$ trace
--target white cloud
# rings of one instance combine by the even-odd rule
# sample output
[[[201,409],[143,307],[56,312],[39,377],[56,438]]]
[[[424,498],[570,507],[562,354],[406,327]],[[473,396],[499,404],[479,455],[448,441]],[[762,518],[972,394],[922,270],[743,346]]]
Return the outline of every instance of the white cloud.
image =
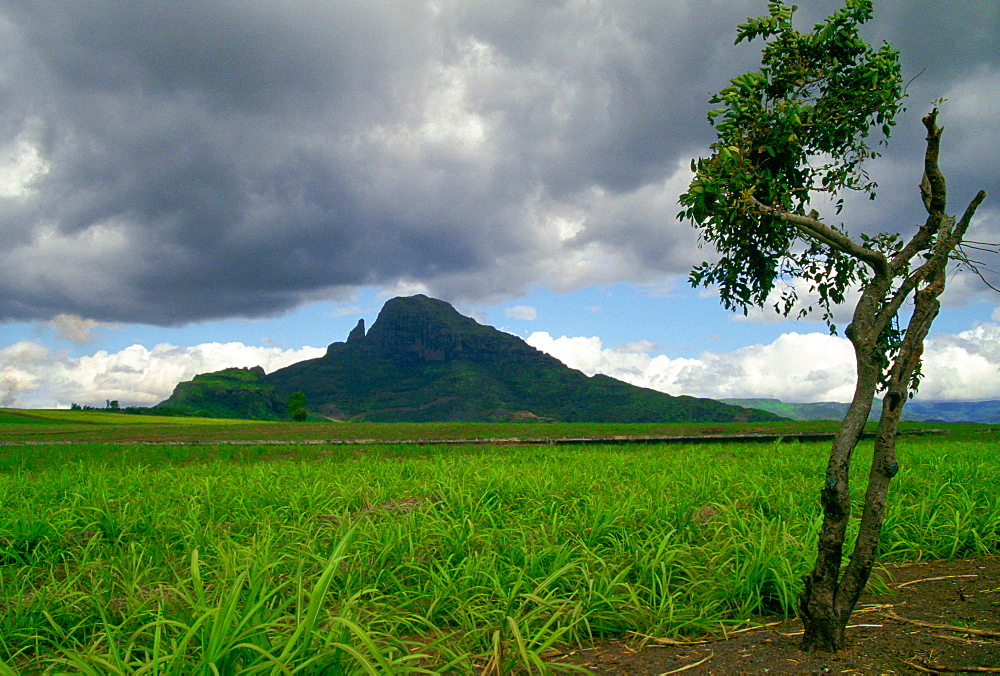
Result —
[[[7,406],[16,406],[20,404],[19,394],[26,394],[38,390],[41,371],[37,366],[46,360],[48,349],[29,341],[21,341],[0,350],[0,405]]]
[[[649,344],[634,343],[618,348],[604,348],[599,337],[552,338],[548,333],[534,333],[527,340],[533,346],[588,374],[603,373],[630,383],[673,394],[713,398],[744,397],[771,397],[793,402],[849,400],[853,389],[853,360],[850,345],[846,340],[823,334],[785,334],[769,345],[750,346],[728,353],[705,352],[697,359],[672,359],[662,355],[650,355]]]
[[[371,308],[363,308],[357,305],[351,305],[349,306],[341,307],[329,312],[329,316],[334,317],[338,317],[354,315],[359,315],[365,312],[371,311]]]
[[[933,337],[925,343],[925,361],[923,368],[924,377],[920,389],[920,398],[926,400],[971,400],[1000,399],[1000,324],[983,324],[973,329],[954,335],[941,335]]]
[[[789,402],[850,401],[854,383],[853,351],[847,339],[820,333],[785,333],[768,345],[754,345],[723,353],[704,352],[697,358],[672,358],[656,353],[657,345],[643,340],[607,349],[598,336],[554,337],[545,332],[534,332],[526,339],[529,344],[588,374],[603,373],[634,384],[673,394],[713,398],[744,397],[770,397]],[[168,397],[177,383],[197,375],[230,367],[262,366],[267,372],[324,354],[323,348],[305,347],[295,350],[250,346],[239,343],[207,343],[189,347],[161,344],[149,349],[137,344],[113,354],[103,350],[77,358],[26,339],[0,349],[0,405],[39,408],[69,407],[70,403],[99,404],[110,398],[123,405],[152,405]],[[927,401],[1000,399],[1000,324],[989,323],[958,334],[934,336],[926,342],[923,380],[918,398]]]
[[[9,198],[24,197],[31,192],[32,183],[49,170],[49,166],[42,156],[39,148],[23,135],[11,142],[0,147],[0,194],[0,198]]]
[[[554,337],[544,332],[535,332],[527,340],[531,345],[588,374],[601,373],[638,385],[677,395],[687,395],[720,399],[734,397],[763,397],[798,403],[829,401],[848,402],[853,394],[855,378],[853,350],[846,339],[819,333],[786,333],[767,345],[753,345],[726,353],[705,352],[698,359],[674,358],[651,354],[652,346],[634,343],[618,348],[604,348],[599,337]],[[924,378],[917,398],[928,401],[1000,399],[1000,325],[986,324],[956,335],[938,335],[927,341],[925,351]]]
[[[93,334],[94,330],[101,327],[110,327],[114,325],[70,314],[59,314],[48,322],[49,327],[56,331],[58,338],[75,343],[90,343],[96,340]]]
[[[613,368],[610,363],[617,354],[610,350],[603,350],[601,339],[597,337],[567,337],[553,338],[548,332],[534,332],[525,340],[528,344],[555,357],[568,366],[579,370],[589,375],[596,373],[606,373]]]
[[[694,264],[713,254],[700,249],[697,230],[676,222],[677,200],[691,179],[690,158],[686,157],[665,168],[665,176],[660,180],[622,191],[607,190],[597,185],[590,185],[576,192],[554,195],[543,190],[526,201],[521,231],[533,237],[534,258],[527,258],[519,251],[505,261],[508,266],[523,270],[527,264],[534,266],[536,274],[546,279],[550,288],[563,292],[590,285],[607,285],[629,280],[649,285],[650,293],[673,286],[677,276],[686,272]]]
[[[537,319],[537,310],[534,306],[518,305],[505,309],[505,317],[516,319],[531,321]]]
[[[147,406],[155,404],[169,396],[178,382],[191,379],[194,375],[230,367],[261,366],[269,372],[296,362],[321,356],[326,350],[307,346],[296,350],[248,346],[241,343],[209,343],[188,347],[160,344],[150,350],[140,345],[134,345],[115,353],[102,350],[88,356],[72,358],[31,341],[21,341],[0,350],[0,401],[3,405],[37,408],[64,408],[72,403],[99,404],[107,399],[118,400],[122,406],[134,405]]]

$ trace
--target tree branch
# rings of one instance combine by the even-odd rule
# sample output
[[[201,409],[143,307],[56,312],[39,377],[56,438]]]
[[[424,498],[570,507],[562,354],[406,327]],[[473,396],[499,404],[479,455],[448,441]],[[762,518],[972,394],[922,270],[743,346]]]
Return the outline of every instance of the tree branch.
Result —
[[[930,189],[930,197],[927,209],[929,213],[943,213],[946,208],[947,196],[946,181],[938,165],[938,161],[940,149],[940,140],[943,128],[936,126],[936,120],[939,109],[935,108],[921,120],[928,132],[926,139],[927,145],[925,155],[924,170]]]
[[[749,199],[756,210],[763,214],[771,216],[794,226],[805,236],[855,258],[867,264],[877,273],[886,272],[888,265],[886,258],[880,253],[862,246],[858,244],[845,235],[824,224],[811,214],[807,216],[793,213],[769,206],[761,202],[755,197],[751,195]]]
[[[880,333],[896,314],[911,292],[925,279],[942,273],[948,261],[961,244],[976,211],[986,196],[985,191],[980,190],[967,208],[962,217],[950,232],[943,234],[931,257],[907,276],[888,302],[884,303],[876,316],[876,327]],[[900,256],[893,258],[894,266]],[[911,244],[922,234],[917,234]],[[944,221],[952,220],[945,216]]]
[[[875,334],[880,335],[897,314],[910,294],[918,285],[924,279],[931,273],[934,261],[932,260],[926,262],[914,271],[906,278],[888,301],[881,304],[879,309],[875,314],[875,319],[873,325]]]
[[[985,190],[980,190],[973,199],[968,206],[949,237],[950,248],[953,249],[962,243],[964,236],[971,224],[971,220],[981,203],[985,200],[986,194]]]
[[[947,206],[947,195],[946,182],[938,163],[942,129],[935,124],[938,111],[935,107],[922,121],[927,130],[926,144],[923,173],[919,187],[923,203],[928,214],[927,219],[910,241],[891,259],[890,266],[894,272],[904,270],[915,255],[928,246],[936,233],[940,230]]]

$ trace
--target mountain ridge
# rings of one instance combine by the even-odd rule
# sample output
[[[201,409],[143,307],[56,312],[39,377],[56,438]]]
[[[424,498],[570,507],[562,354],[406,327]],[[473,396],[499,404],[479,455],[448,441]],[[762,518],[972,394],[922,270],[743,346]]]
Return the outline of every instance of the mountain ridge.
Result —
[[[262,419],[286,419],[285,403],[293,392],[304,392],[310,414],[334,420],[382,422],[534,420],[568,422],[758,422],[783,419],[771,413],[700,398],[672,395],[631,385],[603,375],[588,376],[527,344],[524,340],[480,323],[457,312],[449,303],[422,295],[389,299],[367,333],[362,319],[343,342],[330,343],[324,356],[299,362],[265,375],[261,370],[228,370],[199,376],[179,386],[157,409],[198,413],[194,383],[201,377],[203,384],[214,383],[211,393],[206,390],[206,406],[217,411],[228,406],[229,414],[245,418],[251,410]]]

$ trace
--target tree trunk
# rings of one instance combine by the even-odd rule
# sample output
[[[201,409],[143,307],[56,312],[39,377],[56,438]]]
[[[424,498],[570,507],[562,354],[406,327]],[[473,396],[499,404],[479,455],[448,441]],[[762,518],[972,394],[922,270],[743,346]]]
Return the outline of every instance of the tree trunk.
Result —
[[[843,605],[848,618],[869,578],[878,550],[889,483],[899,470],[895,449],[895,441],[904,406],[908,398],[913,375],[921,363],[924,340],[940,309],[939,297],[945,288],[943,268],[932,275],[925,287],[915,293],[914,311],[890,373],[877,432],[864,508],[851,560],[844,573],[839,601]]]
[[[938,298],[944,289],[943,270],[931,278],[926,286],[916,292],[914,311],[898,352],[892,362],[876,435],[863,512],[850,562],[841,577],[842,550],[850,517],[850,490],[848,479],[851,455],[870,410],[881,372],[875,352],[865,352],[866,341],[853,339],[858,361],[858,380],[853,402],[833,444],[824,487],[821,493],[824,519],[819,541],[819,551],[813,572],[805,578],[805,587],[799,599],[799,609],[804,628],[801,649],[832,652],[843,648],[846,640],[845,631],[851,615],[873,569],[880,539],[889,482],[898,472],[895,443],[898,427],[913,375],[921,361],[924,340],[940,307]],[[863,298],[855,315],[855,321],[864,318]]]
[[[848,617],[843,616],[843,604],[839,602],[840,591],[839,584],[844,542],[851,514],[849,470],[853,453],[869,416],[881,374],[881,365],[878,355],[875,316],[889,283],[888,276],[874,278],[865,289],[857,305],[852,322],[846,332],[855,349],[857,380],[852,402],[832,444],[820,500],[823,511],[823,521],[819,535],[817,558],[813,570],[804,580],[804,589],[798,600],[799,615],[804,627],[801,649],[833,652],[843,646]]]
[[[824,518],[819,536],[817,558],[813,571],[804,579],[805,587],[798,600],[799,614],[804,626],[802,645],[803,650],[835,651],[842,647],[847,620],[839,610],[842,604],[838,603],[840,570],[843,556],[843,546],[851,514],[849,473],[851,458],[867,420],[876,391],[878,376],[877,372],[873,376],[868,372],[865,377],[859,376],[852,404],[832,444],[825,480],[820,497]]]

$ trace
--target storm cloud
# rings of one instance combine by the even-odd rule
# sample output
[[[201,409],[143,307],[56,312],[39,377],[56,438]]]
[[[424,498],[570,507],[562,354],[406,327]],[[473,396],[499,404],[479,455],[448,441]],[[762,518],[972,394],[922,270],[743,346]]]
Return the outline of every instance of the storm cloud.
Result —
[[[535,285],[564,290],[595,283],[650,282],[683,275],[704,255],[691,228],[676,221],[676,196],[686,186],[690,158],[704,152],[712,137],[705,116],[710,94],[759,62],[757,45],[732,46],[735,24],[766,11],[765,2],[682,0],[343,2],[219,0],[195,3],[4,0],[0,13],[0,320],[49,320],[66,314],[92,321],[179,325],[208,318],[272,316],[314,299],[346,297],[357,286],[417,289],[454,301],[493,302],[516,297]],[[916,192],[923,141],[919,118],[937,98],[948,98],[940,119],[947,127],[943,160],[957,212],[978,189],[996,191],[1000,169],[1000,8],[993,2],[958,0],[947,2],[881,1],[866,35],[891,41],[903,51],[910,96],[895,141],[872,172],[883,182],[878,204],[850,205],[846,215],[864,219],[869,228],[904,229],[921,220]],[[988,201],[972,234],[978,240],[1000,240],[1000,211]],[[805,27],[837,6],[825,0],[800,10]]]

